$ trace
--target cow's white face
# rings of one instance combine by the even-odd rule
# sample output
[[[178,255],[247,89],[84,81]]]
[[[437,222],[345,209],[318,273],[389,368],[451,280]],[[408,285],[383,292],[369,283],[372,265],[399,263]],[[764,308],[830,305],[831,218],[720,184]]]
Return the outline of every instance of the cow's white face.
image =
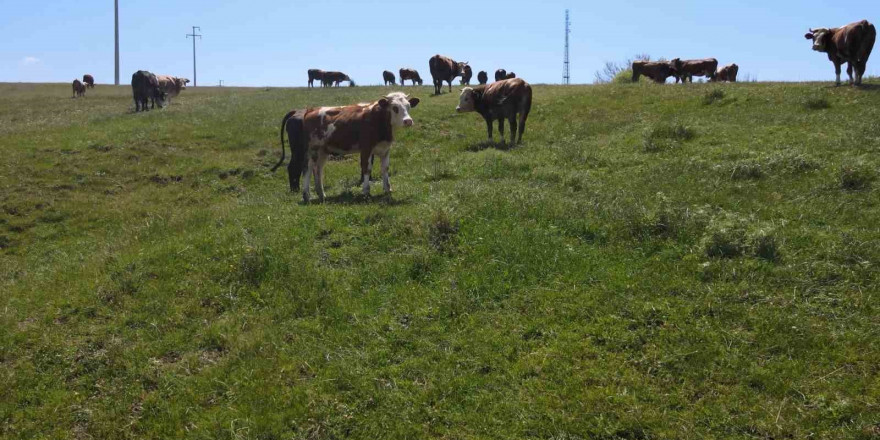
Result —
[[[812,39],[813,43],[812,50],[825,53],[828,39],[832,33],[828,29],[820,28],[822,29],[813,30],[809,33],[805,35],[805,38]]]
[[[400,92],[395,92],[378,101],[378,105],[390,113],[391,119],[391,123],[393,127],[410,127],[415,123],[409,113],[410,109],[416,107],[420,101],[418,98],[408,98],[408,96]]]
[[[475,110],[475,102],[476,98],[475,96],[474,89],[469,87],[465,87],[462,91],[460,95],[460,101],[456,111],[460,113],[470,112]]]

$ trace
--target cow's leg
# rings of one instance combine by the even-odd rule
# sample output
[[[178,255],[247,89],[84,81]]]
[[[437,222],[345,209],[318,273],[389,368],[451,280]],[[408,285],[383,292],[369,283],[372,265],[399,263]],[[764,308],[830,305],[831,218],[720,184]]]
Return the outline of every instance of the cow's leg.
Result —
[[[385,194],[389,194],[392,192],[389,175],[390,159],[390,149],[390,147],[381,158],[381,168],[383,179],[383,189]]]
[[[313,155],[309,154],[308,164],[306,167],[305,172],[303,178],[303,200],[306,204],[310,202],[310,182],[312,174],[312,170],[316,163],[316,159]]]
[[[500,134],[501,140],[500,142],[502,145],[505,144],[504,122],[504,116],[502,116],[498,118],[498,130]]]
[[[493,142],[493,122],[491,118],[485,118],[485,119],[487,126],[488,136],[488,140],[490,143]]]
[[[518,136],[517,143],[521,143],[522,142],[522,138],[525,130],[525,126],[528,114],[527,115],[528,110],[527,108],[523,110],[525,111],[521,111],[519,121],[519,130]]]
[[[327,161],[328,155],[323,151],[319,151],[315,171],[315,185],[317,194],[320,202],[324,202],[325,198],[324,187],[324,169]]]
[[[835,67],[836,79],[836,85],[840,86],[841,84],[841,64],[835,61],[834,63]]]
[[[372,156],[372,152],[365,149],[361,151],[360,163],[361,161],[362,187],[362,191],[363,195],[368,196],[370,195],[370,176],[369,172],[370,168],[370,157]]]
[[[517,138],[516,112],[515,111],[510,114],[508,118],[508,122],[510,126],[511,136],[511,145],[515,145]]]
[[[847,64],[847,72],[849,79],[849,84],[852,85],[854,84],[854,78],[853,74],[854,62],[850,60]]]
[[[449,91],[450,93],[452,92],[451,87],[453,81],[454,80],[450,79],[446,82],[448,82]]]

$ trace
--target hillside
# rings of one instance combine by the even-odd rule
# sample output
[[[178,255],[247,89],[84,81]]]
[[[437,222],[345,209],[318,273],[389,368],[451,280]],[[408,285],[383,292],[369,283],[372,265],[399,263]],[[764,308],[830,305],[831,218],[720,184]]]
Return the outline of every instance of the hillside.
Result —
[[[287,188],[286,170],[268,171],[279,158],[279,120],[291,108],[375,100],[391,89],[364,87],[328,90],[204,88],[187,90],[164,110],[134,115],[129,87],[102,86],[74,101],[68,85],[0,84],[0,379],[0,436],[8,438],[135,439],[202,438],[305,439],[444,438],[629,439],[878,438],[880,434],[880,222],[880,83],[860,89],[814,84],[537,86],[523,146],[511,149],[486,144],[484,122],[476,114],[456,115],[457,93],[430,98],[431,86],[404,89],[421,98],[413,128],[399,132],[391,157],[393,197],[374,184],[372,199],[359,196],[356,158],[329,162],[326,204],[303,205]]]

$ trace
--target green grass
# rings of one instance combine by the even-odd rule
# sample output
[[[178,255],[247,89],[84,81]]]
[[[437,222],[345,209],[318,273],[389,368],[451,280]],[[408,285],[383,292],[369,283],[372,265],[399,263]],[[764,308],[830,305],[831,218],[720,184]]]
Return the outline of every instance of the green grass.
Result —
[[[537,86],[523,146],[510,149],[486,145],[482,118],[454,113],[457,94],[429,97],[430,87],[406,88],[423,100],[413,113],[417,126],[400,132],[391,156],[393,196],[360,197],[356,158],[330,162],[326,172],[328,203],[307,205],[287,190],[286,170],[267,171],[277,160],[280,118],[291,108],[375,100],[389,89],[188,89],[166,110],[134,115],[128,87],[100,86],[83,99],[70,99],[70,85],[0,85],[0,391],[0,436],[8,438],[170,439],[515,438],[554,439],[876,439],[880,434],[880,240],[877,172],[880,161],[880,85],[858,89],[820,84],[750,84],[674,85],[632,84],[574,87]]]

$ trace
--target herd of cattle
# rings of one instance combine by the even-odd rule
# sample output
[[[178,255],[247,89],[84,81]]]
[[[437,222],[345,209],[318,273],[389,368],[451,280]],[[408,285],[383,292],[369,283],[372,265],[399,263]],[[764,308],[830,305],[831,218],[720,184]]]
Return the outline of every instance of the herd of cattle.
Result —
[[[153,109],[157,103],[163,108],[174,97],[178,96],[186,87],[190,80],[186,78],[163,75],[156,75],[147,71],[141,70],[132,75],[132,87],[134,99],[136,106],[135,111],[149,111],[147,105],[149,101]],[[87,73],[82,80],[74,79],[72,85],[74,98],[85,96],[86,89],[95,87],[94,77]]]
[[[693,60],[683,60],[676,58],[670,61],[659,61],[655,62],[645,61],[633,61],[632,66],[632,81],[637,82],[641,76],[645,76],[657,83],[665,83],[669,77],[674,77],[676,82],[693,83],[693,76],[707,77],[710,82],[719,81],[736,82],[739,66],[735,64],[724,66],[719,69],[717,59],[713,58]]]

